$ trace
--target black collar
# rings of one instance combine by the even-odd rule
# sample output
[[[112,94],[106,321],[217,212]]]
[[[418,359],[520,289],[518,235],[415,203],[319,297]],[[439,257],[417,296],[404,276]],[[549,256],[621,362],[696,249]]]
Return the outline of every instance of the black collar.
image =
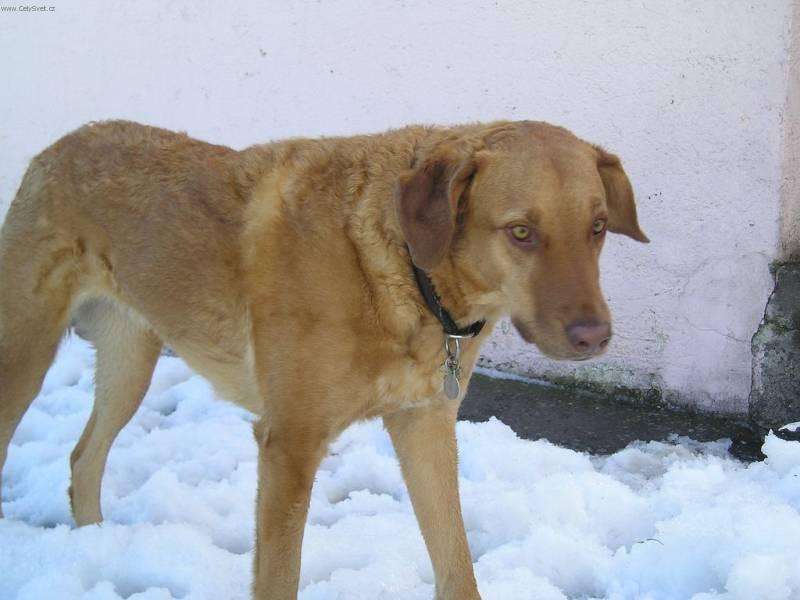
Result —
[[[434,289],[433,284],[430,278],[427,274],[412,263],[413,270],[418,287],[428,307],[441,323],[445,334],[449,336],[460,338],[465,337],[474,337],[478,335],[485,324],[485,320],[481,320],[473,323],[463,328],[459,328],[449,313],[442,305],[439,297]]]

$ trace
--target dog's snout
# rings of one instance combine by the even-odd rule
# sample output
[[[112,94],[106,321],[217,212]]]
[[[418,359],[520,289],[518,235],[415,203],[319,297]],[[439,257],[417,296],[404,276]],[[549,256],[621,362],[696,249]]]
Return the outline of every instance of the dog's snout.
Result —
[[[611,328],[609,322],[589,321],[577,321],[570,324],[567,328],[567,334],[570,344],[574,350],[584,355],[594,355],[600,353],[609,343],[611,336]]]

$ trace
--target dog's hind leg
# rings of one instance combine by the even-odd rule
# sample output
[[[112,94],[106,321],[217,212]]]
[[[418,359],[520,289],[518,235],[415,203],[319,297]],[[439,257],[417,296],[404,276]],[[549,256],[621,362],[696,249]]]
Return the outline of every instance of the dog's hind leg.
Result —
[[[137,410],[147,390],[163,343],[152,331],[147,324],[129,310],[108,299],[94,299],[76,309],[75,322],[77,331],[92,342],[96,349],[95,401],[91,415],[82,435],[71,456],[72,477],[69,494],[74,518],[79,527],[103,520],[100,505],[101,481],[108,454],[115,438]]]
[[[13,226],[3,228],[3,236],[0,240],[0,475],[7,456],[8,448],[15,430],[30,404],[39,392],[43,379],[55,355],[60,339],[68,325],[70,302],[70,286],[64,276],[71,260],[71,249],[65,248],[45,253],[31,247],[36,239],[22,239],[12,234]],[[0,517],[2,517],[2,505],[0,501]]]

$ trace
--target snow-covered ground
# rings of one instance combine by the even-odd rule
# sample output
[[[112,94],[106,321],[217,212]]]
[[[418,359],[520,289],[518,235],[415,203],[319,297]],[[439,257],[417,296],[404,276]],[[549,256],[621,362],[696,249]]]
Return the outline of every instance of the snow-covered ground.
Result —
[[[800,598],[800,444],[770,436],[765,443],[766,462],[746,465],[729,458],[725,443],[699,444],[683,438],[671,443],[637,443],[611,456],[590,456],[540,441],[523,441],[499,421],[459,424],[460,482],[466,523],[480,589],[485,600],[625,599],[784,600]],[[251,434],[252,416],[215,398],[209,386],[176,358],[161,358],[148,397],[111,451],[103,488],[104,524],[74,530],[67,500],[69,454],[88,416],[92,400],[92,350],[75,337],[65,342],[39,396],[17,431],[5,470],[4,491],[6,519],[0,521],[0,600],[88,600],[245,599],[249,594],[257,452]],[[300,599],[305,600],[432,599],[432,572],[389,439],[378,421],[353,426],[334,443],[317,476],[304,543]]]

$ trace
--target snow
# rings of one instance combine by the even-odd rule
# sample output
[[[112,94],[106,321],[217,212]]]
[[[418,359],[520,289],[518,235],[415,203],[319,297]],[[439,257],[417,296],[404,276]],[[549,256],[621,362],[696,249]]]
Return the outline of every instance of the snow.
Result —
[[[591,456],[540,441],[522,441],[503,422],[459,423],[460,480],[465,520],[483,600],[641,599],[742,600],[787,600],[800,598],[800,443],[769,436],[764,445],[766,461],[747,465],[728,457],[725,442],[699,443],[680,437],[667,442],[635,443],[611,456]],[[74,337],[65,342],[40,394],[15,434],[4,474],[5,519],[0,522],[0,598],[83,600],[243,599],[249,594],[257,454],[251,432],[252,415],[216,399],[209,385],[176,358],[162,357],[143,406],[119,436],[109,457],[101,500],[106,520],[102,525],[74,529],[67,498],[69,454],[89,414],[92,400],[92,350]],[[353,425],[334,443],[317,476],[305,535],[300,600],[432,599],[433,574],[387,434],[377,421]]]

